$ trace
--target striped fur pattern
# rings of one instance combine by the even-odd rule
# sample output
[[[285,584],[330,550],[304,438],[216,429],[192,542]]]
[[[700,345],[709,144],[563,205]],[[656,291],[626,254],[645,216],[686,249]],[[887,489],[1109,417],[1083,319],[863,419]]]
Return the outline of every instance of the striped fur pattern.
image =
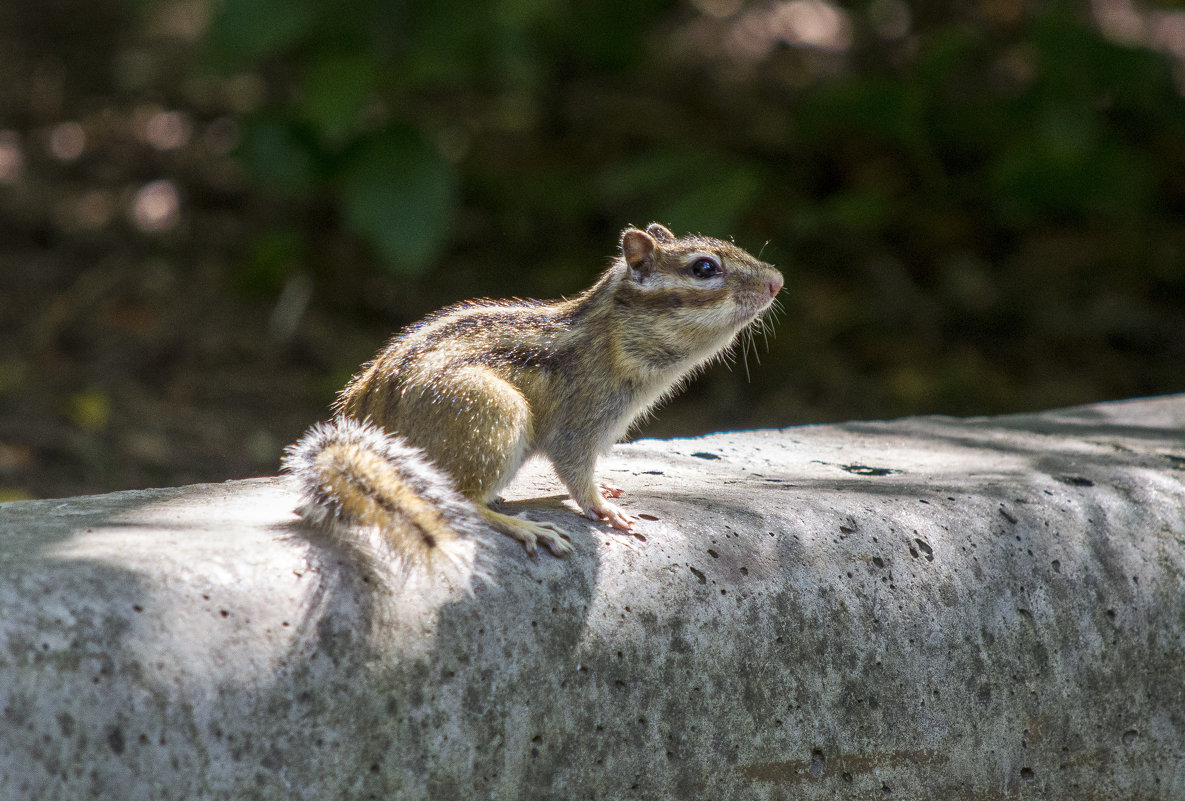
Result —
[[[451,565],[459,561],[458,544],[483,534],[484,527],[472,504],[453,489],[451,480],[402,439],[388,434],[371,424],[341,417],[315,425],[297,442],[286,449],[282,467],[300,481],[304,502],[298,512],[310,523],[331,533],[358,528],[373,528],[387,556],[404,565]]]

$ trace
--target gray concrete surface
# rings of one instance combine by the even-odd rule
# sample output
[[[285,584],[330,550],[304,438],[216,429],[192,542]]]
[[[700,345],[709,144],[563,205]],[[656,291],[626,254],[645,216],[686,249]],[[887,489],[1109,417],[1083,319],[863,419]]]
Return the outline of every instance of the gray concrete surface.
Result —
[[[645,516],[642,541],[594,526],[573,514],[548,468],[536,463],[512,486],[510,510],[560,522],[573,534],[576,557],[530,559],[512,542],[496,540],[480,555],[489,579],[454,580],[362,569],[366,554],[340,552],[295,523],[293,487],[283,477],[0,506],[0,798],[9,799],[975,799],[1185,799],[1185,395],[991,419],[925,418],[732,434],[622,446],[600,464],[600,477],[626,490],[622,505]]]

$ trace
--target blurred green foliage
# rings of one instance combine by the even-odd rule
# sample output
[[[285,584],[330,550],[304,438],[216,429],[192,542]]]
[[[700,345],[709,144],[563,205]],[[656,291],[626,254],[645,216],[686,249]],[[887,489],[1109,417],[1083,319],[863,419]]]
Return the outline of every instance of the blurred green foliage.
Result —
[[[178,191],[178,222],[160,232],[122,232],[169,261],[210,264],[214,281],[274,301],[293,280],[312,281],[314,309],[387,332],[447,302],[473,296],[557,296],[582,289],[612,254],[622,226],[660,220],[678,231],[732,237],[785,270],[785,314],[762,369],[697,381],[703,419],[674,423],[671,430],[931,411],[960,413],[1006,411],[1181,389],[1185,311],[1185,6],[1096,0],[976,0],[955,4],[875,0],[605,0],[98,0],[54,0],[48,12],[30,4],[0,5],[0,35],[13,69],[0,88],[0,105],[28,89],[25,116],[2,122],[38,143],[59,123],[80,120],[88,142],[83,158],[30,165],[42,187],[69,181],[78,209],[97,201],[101,235],[114,237],[143,185],[164,178]],[[183,145],[154,144],[143,123],[175,110],[187,127]],[[327,359],[327,373],[351,370],[379,340],[372,333],[364,346]],[[33,241],[71,216],[65,212],[31,227]],[[63,75],[62,90],[38,94],[48,75]],[[78,228],[63,224],[63,241],[82,242]],[[62,64],[43,69],[47,52]]]
[[[484,99],[499,104],[495,114],[514,127],[524,95],[550,92],[562,67],[610,70],[628,68],[651,20],[668,3],[642,2],[582,3],[567,7],[532,0],[434,3],[399,0],[228,0],[219,5],[206,34],[207,65],[226,74],[257,69],[271,79],[269,103],[248,116],[241,156],[261,186],[293,200],[328,193],[333,199],[345,228],[372,244],[381,265],[401,273],[419,273],[440,258],[456,227],[464,168],[457,152],[448,151],[448,113],[465,114],[466,101]]]
[[[727,233],[748,230],[789,243],[802,235],[874,237],[923,233],[943,211],[978,230],[975,250],[1037,226],[1100,224],[1130,226],[1179,206],[1185,116],[1169,58],[1146,47],[1111,42],[1087,23],[1084,5],[1016,3],[1003,21],[991,18],[989,3],[956,8],[887,4],[910,25],[896,37],[878,38],[870,21],[885,13],[885,1],[848,6],[846,53],[815,53],[780,42],[758,56],[728,50],[737,27],[762,25],[761,15],[741,3],[732,18],[693,20],[707,45],[697,54],[690,9],[668,1],[548,4],[531,0],[437,0],[223,0],[205,34],[208,63],[228,74],[253,70],[267,79],[267,102],[248,115],[241,156],[262,187],[288,198],[331,197],[344,227],[372,244],[381,265],[417,273],[437,262],[455,237],[464,206],[475,203],[542,218],[666,220],[680,229]],[[953,243],[938,236],[924,255],[930,258]],[[777,14],[768,14],[763,24],[776,29]]]
[[[1142,31],[1115,34],[1089,3],[1000,0],[951,5],[878,0],[838,5],[821,2],[575,2],[425,0],[224,0],[205,34],[209,65],[263,77],[267,99],[248,114],[241,155],[261,187],[299,208],[328,199],[331,213],[310,229],[307,213],[291,213],[290,245],[315,263],[324,232],[338,230],[369,244],[374,263],[406,278],[459,269],[469,257],[526,266],[509,281],[473,282],[479,292],[570,291],[604,258],[620,225],[660,219],[678,230],[733,235],[789,269],[793,319],[784,353],[830,348],[834,361],[827,379],[805,367],[790,379],[868,390],[869,409],[1002,409],[1077,400],[1081,394],[1134,394],[1162,389],[1166,374],[1131,376],[1100,389],[1075,388],[1079,369],[1108,371],[1126,355],[1168,359],[1184,352],[1169,333],[1185,306],[1185,105],[1182,101],[1184,35],[1165,8],[1139,9]],[[817,403],[802,394],[787,400],[793,408]]]

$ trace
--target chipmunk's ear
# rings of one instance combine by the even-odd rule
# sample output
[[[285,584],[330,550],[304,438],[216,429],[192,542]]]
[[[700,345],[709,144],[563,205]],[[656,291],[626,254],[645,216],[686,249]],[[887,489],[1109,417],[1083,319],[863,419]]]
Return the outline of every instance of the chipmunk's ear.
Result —
[[[664,243],[673,242],[676,238],[672,231],[658,222],[653,222],[646,227],[646,232],[655,240],[660,243]]]
[[[626,264],[633,273],[645,275],[652,271],[654,263],[654,252],[657,246],[655,239],[651,234],[634,228],[629,228],[622,233],[621,246],[622,254]]]

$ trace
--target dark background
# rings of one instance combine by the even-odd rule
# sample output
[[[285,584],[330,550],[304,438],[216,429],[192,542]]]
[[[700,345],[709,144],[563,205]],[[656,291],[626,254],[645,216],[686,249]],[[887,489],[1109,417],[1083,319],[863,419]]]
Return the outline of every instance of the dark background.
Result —
[[[874,0],[860,3],[626,0],[547,3],[536,0],[45,0],[0,3],[0,499],[61,495],[275,473],[280,449],[325,412],[334,392],[397,328],[442,305],[473,296],[556,296],[585,288],[613,253],[622,226],[659,220],[676,229],[733,238],[781,267],[788,280],[775,337],[744,365],[716,366],[639,430],[657,436],[918,413],[991,414],[1185,389],[1185,13],[1179,3]]]

